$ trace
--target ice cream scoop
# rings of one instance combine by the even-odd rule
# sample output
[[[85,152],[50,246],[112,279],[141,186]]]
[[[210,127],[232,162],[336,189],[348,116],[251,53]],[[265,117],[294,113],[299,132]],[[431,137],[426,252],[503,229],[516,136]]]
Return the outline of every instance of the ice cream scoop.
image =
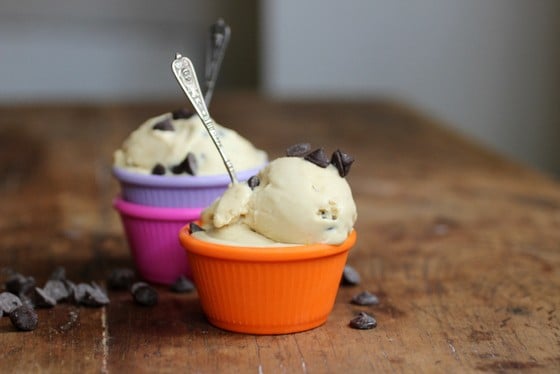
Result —
[[[185,110],[180,110],[172,113],[165,113],[149,119],[127,137],[120,148],[114,154],[114,165],[135,172],[146,174],[156,174],[170,176],[179,176],[190,175],[199,176],[223,174],[225,170],[221,158],[215,150],[211,139],[198,116]],[[240,170],[256,168],[266,163],[267,157],[266,153],[254,147],[250,142],[235,131],[216,124],[215,127],[223,146]]]
[[[203,211],[202,218],[204,231],[193,233],[195,237],[204,240],[232,244],[237,243],[245,245],[260,246],[289,245],[318,243],[339,244],[346,239],[352,230],[357,217],[357,211],[349,185],[340,172],[345,169],[343,165],[336,165],[342,152],[336,151],[331,160],[317,159],[314,155],[321,152],[308,152],[304,157],[281,157],[268,164],[254,177],[243,183],[234,184],[208,208]]]

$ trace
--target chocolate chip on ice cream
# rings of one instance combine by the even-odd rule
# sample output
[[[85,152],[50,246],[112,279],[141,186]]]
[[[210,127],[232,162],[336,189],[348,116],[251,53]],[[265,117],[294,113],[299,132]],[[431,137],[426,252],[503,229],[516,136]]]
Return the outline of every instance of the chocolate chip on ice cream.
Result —
[[[314,164],[323,168],[326,168],[330,163],[330,161],[327,156],[323,148],[319,148],[307,154],[304,158],[306,160]]]

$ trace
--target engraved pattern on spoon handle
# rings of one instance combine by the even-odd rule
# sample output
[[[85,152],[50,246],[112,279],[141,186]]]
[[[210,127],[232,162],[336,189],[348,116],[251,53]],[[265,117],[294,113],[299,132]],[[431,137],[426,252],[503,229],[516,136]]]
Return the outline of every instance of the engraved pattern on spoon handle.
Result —
[[[211,26],[209,36],[206,55],[205,78],[206,91],[204,97],[207,107],[209,107],[212,97],[215,85],[231,34],[230,27],[220,18],[216,23]]]
[[[203,97],[192,62],[186,57],[177,54],[175,59],[172,63],[172,70],[178,82],[204,124],[224,163],[232,183],[237,183],[237,180],[234,168],[232,164],[225,154],[219,137],[216,131],[213,120],[211,118]]]

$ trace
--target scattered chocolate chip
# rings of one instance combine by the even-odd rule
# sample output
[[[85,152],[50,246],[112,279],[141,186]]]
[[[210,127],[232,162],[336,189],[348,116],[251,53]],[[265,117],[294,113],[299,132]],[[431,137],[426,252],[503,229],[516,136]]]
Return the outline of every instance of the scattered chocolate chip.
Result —
[[[342,284],[345,285],[350,285],[352,286],[357,285],[361,282],[361,278],[359,274],[354,268],[349,265],[345,265],[342,278]]]
[[[351,303],[364,306],[367,305],[375,305],[379,304],[379,300],[377,296],[367,291],[363,291],[354,296],[351,300]]]
[[[162,164],[158,163],[152,168],[151,173],[151,174],[156,175],[164,175],[166,171],[165,167]]]
[[[188,109],[184,108],[180,108],[172,112],[172,117],[174,120],[177,119],[187,119],[193,116],[194,114],[194,112]]]
[[[171,121],[171,119],[167,118],[155,124],[152,128],[153,130],[166,131],[175,131],[175,129]]]
[[[205,231],[202,227],[193,222],[190,222],[189,225],[189,230],[191,234],[196,232]]]
[[[247,182],[249,187],[252,189],[253,189],[258,186],[259,186],[260,182],[260,180],[257,175],[254,175],[250,177]]]
[[[49,280],[55,280],[64,281],[66,278],[66,271],[64,267],[60,266],[59,266],[55,268],[49,277]]]
[[[20,298],[12,293],[8,292],[4,292],[0,293],[0,310],[2,310],[5,314],[9,314],[16,308],[22,305],[22,302]]]
[[[291,146],[286,149],[286,156],[291,157],[303,157],[308,154],[311,150],[311,145],[308,143],[299,143]]]
[[[355,318],[350,321],[350,327],[357,329],[371,329],[377,326],[377,322],[374,317],[364,312],[360,312]]]
[[[152,287],[146,283],[142,282],[138,282],[133,284],[131,288],[131,292],[133,296],[134,301],[138,304],[144,306],[155,306],[158,302],[158,294],[156,290]]]
[[[54,307],[57,303],[57,301],[49,295],[41,288],[36,287],[25,295],[26,301],[29,301],[33,307],[40,308],[49,308]],[[23,303],[26,304],[26,302]]]
[[[24,331],[32,331],[37,327],[38,323],[38,317],[35,311],[29,306],[25,305],[21,305],[13,310],[9,315],[11,323],[19,330]]]
[[[330,162],[326,155],[326,154],[323,148],[319,148],[307,154],[304,158],[306,160],[320,167],[325,168],[329,165]]]
[[[70,297],[70,293],[66,285],[63,280],[53,279],[48,280],[43,288],[43,290],[46,294],[57,302],[64,301]]]
[[[349,173],[351,166],[354,161],[354,158],[348,154],[343,152],[337,149],[332,155],[330,163],[334,165],[338,170],[340,176],[345,177]]]
[[[69,280],[64,280],[63,282],[68,292],[68,296],[67,300],[71,302],[77,303],[78,305],[79,301],[76,297],[77,293],[77,287],[75,283]]]
[[[196,175],[198,171],[198,163],[196,157],[193,153],[189,152],[183,161],[179,164],[175,166],[171,169],[174,174],[179,174],[186,173],[190,175]]]
[[[114,268],[111,272],[107,280],[109,288],[115,290],[126,290],[130,289],[130,288],[133,283],[135,279],[135,274],[133,270],[128,268]]]
[[[194,284],[183,275],[182,275],[170,286],[170,290],[177,293],[185,293],[193,291],[195,288]]]
[[[94,307],[99,307],[108,304],[110,301],[104,291],[94,282],[90,284],[84,283],[77,284],[75,291],[75,300],[80,304],[85,306]]]
[[[19,273],[13,273],[7,280],[5,284],[6,290],[16,295],[22,294],[35,287],[35,279],[32,277],[27,277]]]

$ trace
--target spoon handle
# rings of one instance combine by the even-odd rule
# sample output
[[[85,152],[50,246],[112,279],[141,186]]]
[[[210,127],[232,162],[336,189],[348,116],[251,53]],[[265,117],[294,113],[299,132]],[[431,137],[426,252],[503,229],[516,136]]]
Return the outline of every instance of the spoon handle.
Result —
[[[221,65],[231,34],[230,27],[220,18],[217,22],[210,27],[210,31],[206,53],[205,78],[206,91],[204,97],[205,102],[207,107],[209,108],[217,78]]]
[[[193,106],[203,123],[219,153],[224,163],[232,183],[237,183],[236,173],[231,162],[226,156],[224,152],[223,147],[215,129],[214,123],[210,115],[205,102],[197,79],[195,70],[190,59],[177,54],[175,59],[172,63],[172,70],[179,84]]]

